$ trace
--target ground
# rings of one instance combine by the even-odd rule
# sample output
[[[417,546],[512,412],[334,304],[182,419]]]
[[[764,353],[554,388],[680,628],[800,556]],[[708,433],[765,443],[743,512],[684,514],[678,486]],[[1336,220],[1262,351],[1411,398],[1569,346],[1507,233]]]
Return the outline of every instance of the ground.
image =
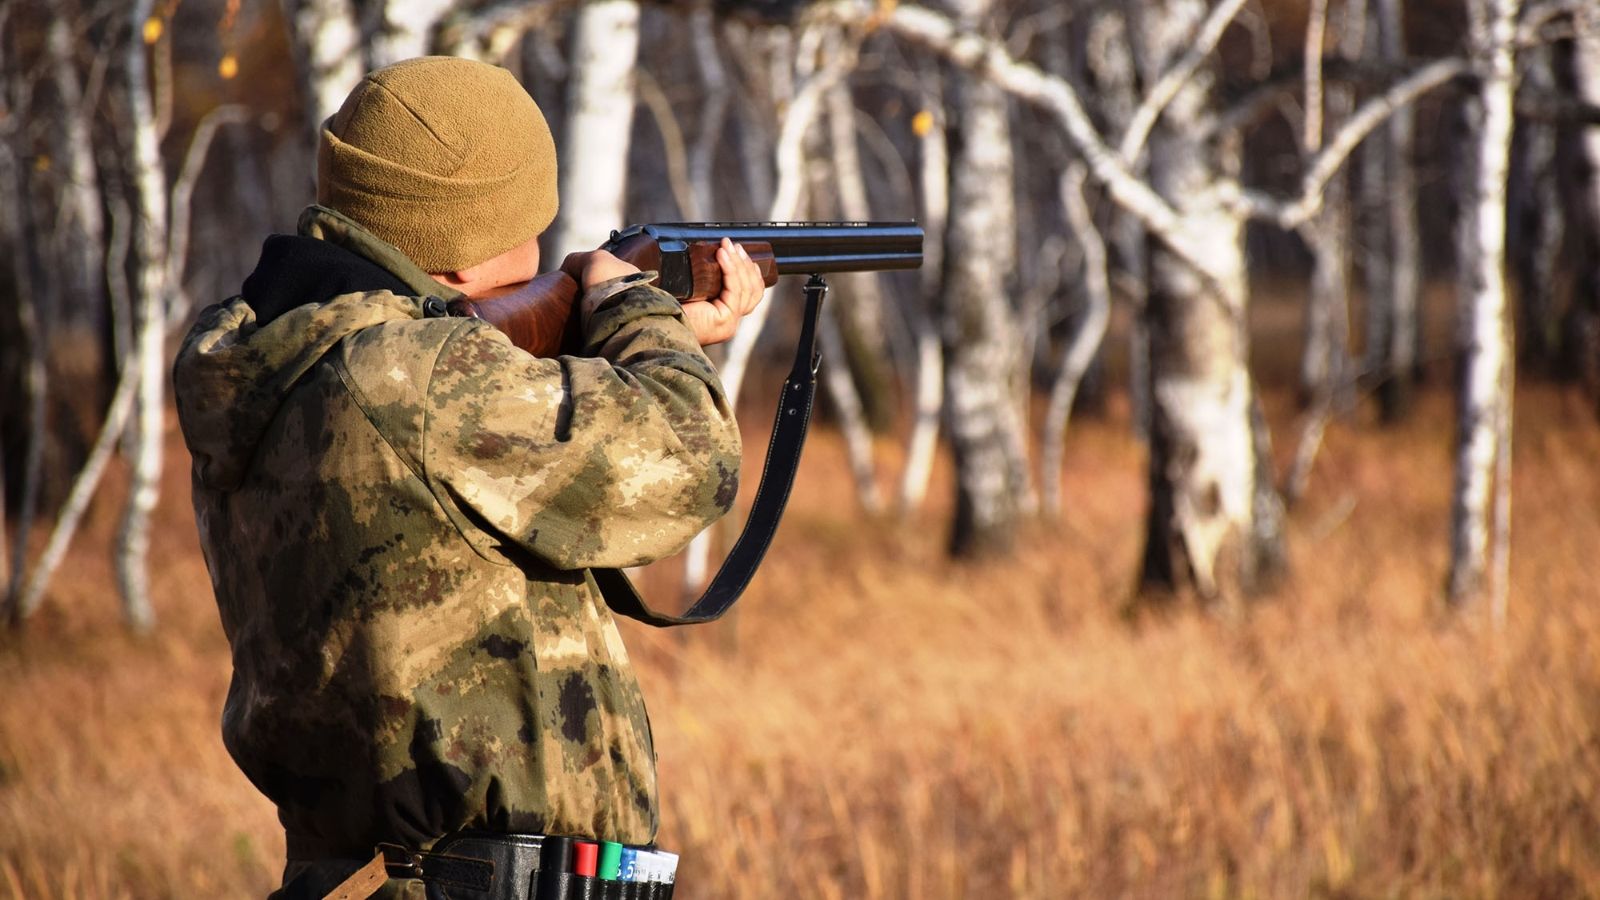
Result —
[[[1453,411],[1437,386],[1405,426],[1383,430],[1364,413],[1332,427],[1305,500],[1290,517],[1291,576],[1238,617],[1192,608],[1129,616],[1144,510],[1143,454],[1120,405],[1075,421],[1067,449],[1064,521],[1030,528],[1015,559],[956,565],[942,558],[950,474],[941,468],[930,505],[905,522],[865,519],[848,501],[850,479],[838,437],[824,428],[809,449],[794,503],[769,560],[740,609],[719,625],[663,632],[625,625],[652,712],[660,756],[665,846],[683,852],[684,897],[1472,897],[1600,895],[1600,586],[1591,569],[1600,537],[1600,428],[1577,393],[1529,381],[1518,394],[1509,621],[1497,631],[1483,612],[1451,616],[1442,608]],[[142,639],[120,629],[107,554],[115,510],[115,485],[94,512],[39,614],[0,646],[0,897],[177,897],[261,895],[276,882],[283,844],[272,810],[230,764],[217,732],[230,667],[187,507],[187,458],[173,432],[152,563],[159,630]],[[1272,396],[1281,457],[1292,434],[1292,398]],[[758,453],[765,429],[761,412],[748,418],[747,443]],[[879,448],[886,486],[899,469],[896,447]],[[669,567],[645,575],[646,593],[671,587]]]

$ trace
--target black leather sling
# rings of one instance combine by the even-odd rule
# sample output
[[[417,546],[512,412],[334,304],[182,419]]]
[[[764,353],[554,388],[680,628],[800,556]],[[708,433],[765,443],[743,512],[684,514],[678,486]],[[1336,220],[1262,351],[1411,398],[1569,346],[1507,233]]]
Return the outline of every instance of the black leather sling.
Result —
[[[813,275],[804,287],[805,305],[802,328],[793,365],[782,389],[762,474],[746,524],[728,556],[699,599],[682,615],[664,614],[651,609],[622,570],[593,568],[592,574],[608,606],[617,613],[657,627],[666,627],[714,621],[728,611],[748,587],[774,536],[795,479],[814,404],[820,355],[816,347],[819,315],[829,286],[819,275]]]

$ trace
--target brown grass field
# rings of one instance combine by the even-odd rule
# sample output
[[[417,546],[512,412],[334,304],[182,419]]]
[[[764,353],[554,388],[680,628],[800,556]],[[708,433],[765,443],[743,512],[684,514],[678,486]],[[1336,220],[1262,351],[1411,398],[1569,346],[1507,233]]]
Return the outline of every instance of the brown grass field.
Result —
[[[1290,517],[1292,577],[1240,617],[1183,607],[1160,615],[1126,616],[1141,540],[1144,459],[1122,409],[1075,421],[1068,447],[1066,521],[1029,530],[1015,560],[958,566],[942,558],[950,474],[941,470],[930,509],[910,524],[867,521],[854,509],[840,443],[825,427],[816,437],[778,546],[741,610],[721,625],[668,633],[626,627],[654,717],[663,792],[663,845],[683,851],[682,897],[1600,897],[1600,579],[1600,425],[1577,394],[1529,383],[1518,399],[1511,601],[1505,630],[1442,611],[1453,413],[1443,393],[1426,396],[1410,424],[1387,431],[1362,418],[1331,428],[1308,498]],[[0,643],[0,897],[259,897],[276,883],[283,845],[271,808],[231,766],[216,729],[230,669],[188,509],[186,457],[174,432],[153,558],[159,630],[143,640],[120,629],[107,555],[117,494],[102,500],[39,616]],[[1292,436],[1287,401],[1273,403],[1280,457]],[[763,443],[761,413],[748,420],[749,441]],[[882,460],[887,478],[899,465],[887,445]]]

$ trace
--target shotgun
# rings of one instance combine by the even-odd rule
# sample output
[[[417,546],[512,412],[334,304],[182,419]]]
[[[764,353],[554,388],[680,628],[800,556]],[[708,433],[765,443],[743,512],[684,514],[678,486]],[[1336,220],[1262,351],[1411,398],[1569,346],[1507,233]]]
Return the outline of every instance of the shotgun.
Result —
[[[921,265],[923,230],[913,222],[797,222],[793,223],[669,223],[636,225],[614,233],[602,248],[641,269],[659,272],[657,285],[681,301],[709,299],[721,293],[721,271],[714,254],[724,236],[743,247],[760,269],[765,284],[772,287],[780,275],[913,269]],[[581,254],[573,254],[557,269],[526,282],[473,298],[455,300],[448,305],[450,315],[479,318],[507,334],[514,344],[535,356],[553,357],[578,347],[578,316],[574,315]]]

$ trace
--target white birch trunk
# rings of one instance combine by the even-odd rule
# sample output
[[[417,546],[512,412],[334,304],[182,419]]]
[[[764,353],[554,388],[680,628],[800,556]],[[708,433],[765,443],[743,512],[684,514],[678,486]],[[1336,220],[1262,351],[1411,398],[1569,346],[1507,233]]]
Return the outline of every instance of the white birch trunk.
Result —
[[[215,107],[201,118],[192,137],[182,165],[170,191],[170,224],[164,256],[166,268],[165,284],[171,298],[164,314],[170,322],[183,321],[189,313],[191,302],[183,280],[187,267],[191,234],[192,194],[204,167],[217,129],[225,124],[236,124],[248,121],[248,112],[244,107],[232,104]]]
[[[824,361],[821,374],[844,441],[858,501],[866,512],[874,515],[882,511],[881,493],[877,483],[871,432],[867,426],[863,401],[851,371],[849,355],[840,322],[847,314],[844,307],[857,301],[848,293],[842,297],[835,293],[823,311],[819,327],[819,345]],[[812,211],[827,208],[832,214],[837,207],[825,207],[822,200],[851,178],[837,156],[833,135],[813,135],[814,146],[807,157]],[[857,199],[864,204],[864,189],[859,183],[860,174],[858,166],[854,176],[861,193]],[[826,92],[830,97],[836,95],[840,87],[836,84]],[[858,286],[860,279],[848,279],[845,283],[851,287]]]
[[[361,36],[351,0],[282,0],[285,15],[289,22],[290,43],[294,51],[300,84],[309,120],[307,124],[313,139],[319,133],[323,122],[334,114],[365,73],[366,64],[363,56]]]
[[[1305,490],[1329,420],[1336,407],[1347,410],[1353,391],[1349,350],[1349,236],[1351,228],[1348,175],[1342,171],[1327,181],[1322,209],[1302,230],[1313,257],[1305,343],[1301,361],[1301,393],[1309,406],[1284,487],[1284,503],[1294,504]],[[1325,132],[1341,126],[1354,109],[1352,90],[1342,84],[1326,85],[1323,78],[1323,60],[1328,12],[1326,0],[1313,0],[1305,54],[1306,111],[1301,150],[1308,161],[1323,149]],[[1359,59],[1365,35],[1365,3],[1347,2],[1337,42],[1342,57]]]
[[[854,375],[864,420],[885,429],[892,418],[890,355],[887,342],[888,332],[878,274],[868,272],[839,276],[840,300],[831,306],[837,315],[846,356],[835,357],[835,365],[845,366]],[[867,221],[872,219],[864,174],[861,165],[856,124],[856,108],[847,82],[838,83],[827,92],[828,145],[835,179],[831,190],[838,198],[838,212],[844,220]]]
[[[1326,184],[1322,209],[1304,229],[1314,259],[1301,376],[1302,393],[1315,406],[1348,391],[1348,240],[1349,226],[1348,179],[1342,171]],[[1313,0],[1306,52],[1306,110],[1303,149],[1308,160],[1324,147],[1323,134],[1342,125],[1354,106],[1350,89],[1341,85],[1325,85],[1322,76],[1322,58],[1325,52],[1324,34],[1327,21],[1327,0]],[[1355,43],[1351,22],[1347,21],[1339,37],[1340,49],[1348,54]],[[1347,19],[1357,19],[1356,11],[1347,9]]]
[[[1390,253],[1388,295],[1390,311],[1379,364],[1374,370],[1380,384],[1379,397],[1383,420],[1394,423],[1404,417],[1410,409],[1421,339],[1420,318],[1421,264],[1420,224],[1416,204],[1417,190],[1414,160],[1415,114],[1409,106],[1394,111],[1386,125],[1386,176],[1388,249]],[[1404,0],[1375,0],[1383,62],[1398,65],[1406,56]]]
[[[934,307],[935,295],[943,280],[944,239],[949,210],[949,165],[943,107],[936,85],[925,96],[926,130],[919,137],[920,159],[921,217],[924,229],[924,262],[920,274],[921,289],[916,315],[917,364],[913,423],[900,490],[900,509],[905,515],[922,508],[931,478],[944,397],[943,352]]]
[[[864,511],[875,516],[883,511],[882,495],[877,482],[871,433],[867,427],[861,400],[852,381],[845,357],[844,341],[838,322],[838,307],[834,304],[832,313],[825,309],[819,324],[819,343],[825,358],[822,374],[844,438],[857,498]]]
[[[714,182],[716,151],[723,136],[727,110],[732,95],[726,70],[721,60],[721,51],[717,44],[713,27],[713,14],[708,3],[700,1],[690,13],[690,25],[694,59],[701,77],[703,92],[702,112],[697,134],[689,153],[689,179],[697,208],[685,214],[696,221],[712,214],[718,208]]]
[[[1199,68],[1173,97],[1150,139],[1150,179],[1158,194],[1180,210],[1189,254],[1208,260],[1211,278],[1204,278],[1162,245],[1152,255],[1150,294],[1143,311],[1151,342],[1152,413],[1150,477],[1152,495],[1143,574],[1144,587],[1167,590],[1193,589],[1206,601],[1233,599],[1253,587],[1262,560],[1274,556],[1273,549],[1259,546],[1256,511],[1257,475],[1255,437],[1252,430],[1253,390],[1247,370],[1246,290],[1242,215],[1215,202],[1217,169],[1201,136],[1209,131],[1211,72]],[[1185,39],[1205,17],[1206,5],[1198,0],[1169,0],[1142,10],[1132,21],[1135,47],[1148,56],[1144,69],[1164,70],[1183,52]]]
[[[82,90],[73,56],[71,22],[66,15],[56,15],[48,26],[46,44],[60,108],[57,157],[62,161],[65,180],[55,233],[60,239],[59,258],[68,282],[67,290],[73,304],[98,309],[104,285],[101,251],[104,240],[104,225],[96,162]]]
[[[1064,352],[1043,423],[1041,443],[1041,477],[1044,513],[1051,519],[1059,518],[1062,506],[1061,479],[1067,426],[1079,385],[1099,351],[1109,324],[1111,303],[1105,244],[1094,222],[1083,193],[1087,175],[1082,163],[1074,163],[1061,178],[1060,191],[1069,222],[1082,249],[1083,278],[1087,307],[1083,320]]]
[[[1575,44],[1574,66],[1580,99],[1590,106],[1600,106],[1600,10],[1592,5],[1580,5],[1576,15],[1577,37]],[[1588,182],[1596,221],[1600,223],[1600,128],[1591,126],[1582,130],[1583,149],[1593,175]]]
[[[1578,346],[1579,373],[1590,393],[1596,413],[1600,415],[1600,261],[1588,260],[1589,273],[1581,282],[1588,286],[1589,296],[1576,298],[1568,329],[1577,334],[1574,343]],[[1577,37],[1575,41],[1574,66],[1579,98],[1588,105],[1600,107],[1600,10],[1590,5],[1580,7],[1576,16]],[[1587,205],[1591,227],[1600,233],[1600,128],[1591,126],[1583,130],[1583,151],[1590,173]]]
[[[844,60],[835,58],[826,66],[808,77],[800,88],[785,102],[787,91],[775,97],[785,109],[773,151],[776,162],[777,179],[765,217],[768,221],[791,221],[802,216],[806,179],[805,162],[807,137],[821,111],[824,94],[844,73]],[[743,320],[735,336],[728,344],[727,357],[721,369],[722,380],[731,405],[736,408],[744,377],[756,344],[771,313],[772,303],[763,302]]]
[[[1459,608],[1475,605],[1489,593],[1493,610],[1503,610],[1502,585],[1488,577],[1492,551],[1490,545],[1497,468],[1502,458],[1502,432],[1510,428],[1510,339],[1505,279],[1506,197],[1516,78],[1513,41],[1519,0],[1476,0],[1473,42],[1481,60],[1482,85],[1479,98],[1471,106],[1474,145],[1470,192],[1462,225],[1461,262],[1462,335],[1464,362],[1451,531],[1451,558],[1448,587],[1450,604]],[[1504,502],[1509,503],[1508,489],[1502,488]]]
[[[1101,107],[1111,126],[1119,132],[1128,133],[1139,105],[1137,94],[1137,72],[1128,39],[1125,13],[1107,10],[1093,20],[1087,42],[1087,61],[1100,94]],[[1124,294],[1142,303],[1147,291],[1148,258],[1145,229],[1136,217],[1118,209],[1110,229],[1111,239],[1122,270]],[[1135,433],[1142,442],[1148,439],[1150,402],[1149,343],[1142,316],[1136,316],[1128,335],[1130,408]],[[1140,164],[1130,163],[1135,172],[1143,171]],[[1141,145],[1137,156],[1142,160],[1144,151]]]
[[[433,29],[456,4],[456,0],[386,0],[382,7],[378,33],[374,35],[370,43],[370,66],[378,68],[418,56],[427,55],[431,50]]]
[[[29,572],[16,602],[15,614],[18,619],[26,619],[36,611],[53,576],[60,564],[99,484],[121,434],[126,426],[141,384],[141,374],[148,368],[136,359],[127,361],[127,368],[119,381],[100,431],[58,514],[45,548]]]
[[[155,623],[149,595],[148,559],[150,518],[157,502],[162,464],[165,369],[166,295],[165,239],[167,231],[166,183],[150,94],[145,48],[139,37],[142,25],[149,15],[155,0],[137,0],[131,21],[132,31],[125,53],[125,72],[133,148],[132,168],[136,193],[134,234],[136,331],[135,352],[139,383],[137,394],[130,488],[116,546],[116,569],[126,620],[136,631],[148,631]]]
[[[943,320],[947,417],[956,468],[957,503],[950,550],[956,555],[969,556],[1009,549],[1020,515],[1022,474],[1016,471],[1012,432],[1018,423],[1013,411],[1020,358],[1018,327],[1004,287],[1015,263],[1011,142],[1006,96],[995,84],[965,73],[958,78],[956,104],[960,138],[951,162],[950,220],[947,232]],[[987,3],[967,2],[963,11],[967,27],[975,27],[987,11]]]
[[[597,0],[582,6],[576,21],[568,96],[568,114],[561,148],[559,178],[561,205],[556,227],[554,260],[570,252],[596,248],[615,230],[623,226],[628,154],[634,105],[634,69],[638,49],[640,12],[637,0]]]
[[[784,116],[772,152],[776,161],[777,181],[766,215],[768,221],[793,221],[801,216],[806,174],[805,168],[807,137],[821,110],[823,94],[843,75],[842,60],[836,58],[832,64],[811,75],[799,91],[790,96],[787,84],[789,73],[785,70],[781,85],[774,84],[775,99],[782,105]],[[730,407],[737,410],[744,377],[772,307],[770,289],[767,298],[741,322],[739,330],[727,345],[727,354],[720,371]],[[685,588],[692,593],[709,578],[709,555],[715,529],[708,529],[692,541],[687,552],[685,570]],[[752,188],[759,186],[767,176],[765,160],[756,158],[756,139],[748,133],[759,129],[746,128],[743,158]],[[787,31],[775,29],[769,38],[774,48],[787,49]]]

